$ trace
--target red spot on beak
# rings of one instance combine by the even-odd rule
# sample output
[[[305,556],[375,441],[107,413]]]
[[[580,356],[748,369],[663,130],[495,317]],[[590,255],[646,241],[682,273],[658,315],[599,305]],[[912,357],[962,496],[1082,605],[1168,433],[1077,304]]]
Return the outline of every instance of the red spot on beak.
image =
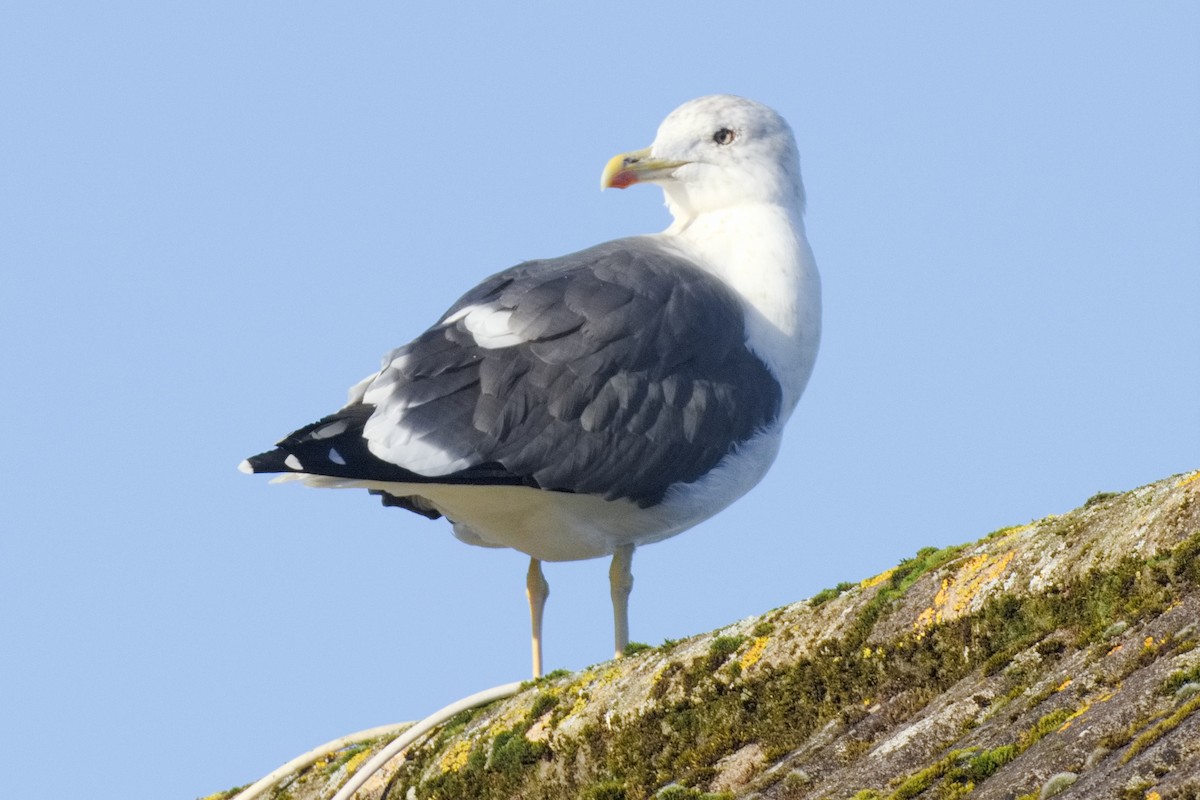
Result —
[[[632,170],[622,170],[612,177],[609,183],[609,186],[620,189],[626,188],[634,184],[639,182],[637,174]]]

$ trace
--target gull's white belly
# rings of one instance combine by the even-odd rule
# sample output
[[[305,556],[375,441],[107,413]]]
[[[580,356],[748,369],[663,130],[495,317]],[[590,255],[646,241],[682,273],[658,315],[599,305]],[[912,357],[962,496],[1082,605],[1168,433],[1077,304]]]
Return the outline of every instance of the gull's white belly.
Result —
[[[766,472],[778,451],[782,421],[750,440],[695,482],[671,486],[661,503],[644,509],[625,499],[607,500],[595,495],[541,490],[527,487],[399,483],[339,479],[311,475],[295,476],[314,487],[380,489],[397,496],[416,496],[424,498],[453,523],[456,537],[469,544],[493,547],[510,547],[544,561],[582,560],[608,555],[624,544],[641,545],[659,541],[679,533],[716,514],[751,489]]]

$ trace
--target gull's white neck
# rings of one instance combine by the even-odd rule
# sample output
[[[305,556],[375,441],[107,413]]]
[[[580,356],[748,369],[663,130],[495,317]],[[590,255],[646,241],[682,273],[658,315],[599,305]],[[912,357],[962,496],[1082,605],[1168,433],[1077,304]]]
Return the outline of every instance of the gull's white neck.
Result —
[[[748,346],[766,363],[783,386],[783,410],[785,419],[798,400],[811,373],[819,344],[821,321],[820,280],[799,212],[775,204],[749,204],[679,219],[660,236],[730,286],[743,301],[746,317]]]

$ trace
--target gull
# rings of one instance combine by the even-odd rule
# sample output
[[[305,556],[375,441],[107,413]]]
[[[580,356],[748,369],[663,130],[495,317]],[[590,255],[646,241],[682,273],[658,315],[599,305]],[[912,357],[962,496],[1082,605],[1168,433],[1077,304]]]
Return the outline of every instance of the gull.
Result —
[[[316,487],[366,489],[388,505],[451,523],[454,536],[471,545],[512,548],[531,556],[525,584],[531,614],[533,675],[542,673],[542,621],[549,588],[541,563],[609,557],[615,655],[620,658],[629,641],[628,612],[634,548],[675,536],[720,512],[760,482],[777,455],[784,429],[811,375],[820,342],[820,281],[803,223],[805,199],[795,138],[785,119],[765,105],[732,95],[710,95],[687,102],[664,118],[650,147],[612,157],[602,172],[601,188],[659,185],[674,221],[664,232],[609,241],[566,256],[525,262],[492,275],[460,298],[426,332],[384,356],[380,369],[351,388],[346,406],[284,437],[274,449],[241,462],[243,472],[272,473]]]

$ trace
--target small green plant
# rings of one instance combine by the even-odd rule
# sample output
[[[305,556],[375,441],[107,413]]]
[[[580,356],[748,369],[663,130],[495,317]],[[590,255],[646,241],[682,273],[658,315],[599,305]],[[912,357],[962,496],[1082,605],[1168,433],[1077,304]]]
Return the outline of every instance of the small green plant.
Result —
[[[1186,701],[1197,695],[1200,695],[1200,682],[1188,682],[1179,687],[1174,694],[1175,700],[1178,702]]]
[[[1008,744],[981,752],[972,757],[961,771],[973,782],[979,783],[984,781],[1002,767],[1016,758],[1019,753],[1016,744]]]
[[[1186,684],[1200,681],[1200,662],[1189,669],[1185,670],[1178,670],[1171,673],[1164,681],[1160,691],[1163,694],[1173,694]]]
[[[1088,508],[1102,503],[1112,499],[1118,497],[1119,493],[1101,491],[1091,496],[1084,504],[1084,508]]]
[[[1200,583],[1200,531],[1197,531],[1187,540],[1173,550],[1171,561],[1171,569],[1173,574],[1179,578],[1195,583]]]
[[[921,794],[945,776],[963,752],[956,750],[929,766],[904,778],[895,789],[889,800],[909,800]]]
[[[536,721],[558,704],[559,700],[556,696],[546,692],[542,692],[537,695],[530,707],[527,718],[530,722]]]
[[[1071,717],[1073,711],[1068,708],[1059,708],[1044,715],[1028,730],[1022,734],[1023,750],[1027,748],[1058,728]]]
[[[548,754],[549,749],[545,742],[531,742],[521,733],[512,730],[499,733],[493,742],[489,767],[498,772],[512,774],[519,773],[523,768],[535,763]]]
[[[1107,640],[1118,636],[1126,631],[1129,626],[1127,622],[1123,621],[1117,621],[1108,626],[1101,634],[1101,639]]]
[[[716,659],[723,660],[737,651],[745,641],[745,638],[740,636],[721,636],[714,639],[710,644],[709,653],[710,657]]]
[[[1060,772],[1049,778],[1043,786],[1038,796],[1039,800],[1046,800],[1059,794],[1064,791],[1078,780],[1078,775],[1073,772]]]
[[[822,590],[809,599],[810,606],[817,607],[839,596],[855,586],[857,584],[846,582],[842,582],[831,588],[827,588]]]
[[[565,669],[556,669],[542,676],[523,682],[521,686],[522,691],[530,688],[548,683],[571,674],[569,670]],[[470,710],[462,713],[467,714],[473,714],[475,710]]]
[[[628,642],[622,651],[624,656],[632,656],[645,651],[653,649],[652,645],[640,642]]]

